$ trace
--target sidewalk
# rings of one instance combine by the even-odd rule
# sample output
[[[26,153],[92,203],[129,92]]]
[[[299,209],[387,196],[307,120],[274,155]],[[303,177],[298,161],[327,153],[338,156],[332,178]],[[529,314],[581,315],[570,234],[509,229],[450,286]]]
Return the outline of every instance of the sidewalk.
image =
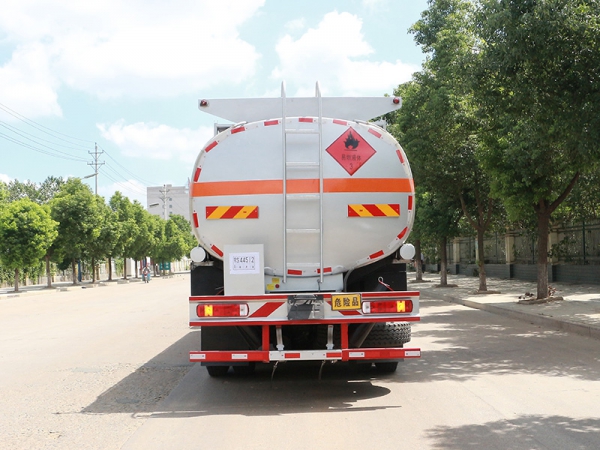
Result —
[[[562,297],[563,299],[540,304],[519,304],[519,297],[529,293],[536,294],[536,283],[513,279],[509,280],[494,278],[487,278],[487,290],[500,293],[490,294],[476,294],[480,280],[476,277],[468,277],[461,275],[448,275],[448,284],[456,287],[439,287],[440,278],[439,274],[424,274],[422,282],[415,282],[415,272],[409,272],[408,290],[417,290],[421,292],[422,297],[439,299],[529,322],[537,325],[551,327],[600,340],[600,285],[575,285],[563,283],[549,283],[556,291],[553,297]]]

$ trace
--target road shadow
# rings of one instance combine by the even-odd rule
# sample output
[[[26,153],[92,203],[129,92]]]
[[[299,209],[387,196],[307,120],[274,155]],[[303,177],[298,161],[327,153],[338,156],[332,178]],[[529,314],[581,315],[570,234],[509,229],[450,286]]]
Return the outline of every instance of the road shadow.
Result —
[[[83,409],[81,413],[92,414],[137,413],[149,413],[155,411],[158,403],[166,398],[193,366],[189,361],[189,349],[197,347],[199,340],[199,333],[190,332],[107,390],[97,397],[95,401]]]
[[[600,448],[600,419],[577,419],[561,416],[522,415],[510,420],[495,421],[477,425],[468,425],[456,427],[438,427],[431,429],[426,432],[434,449],[456,450],[503,449],[519,450],[544,449],[595,449]]]
[[[600,361],[589,356],[598,352],[598,341],[494,314],[446,302],[442,300],[421,299],[422,322],[413,326],[413,344],[422,347],[422,357],[418,360],[404,361],[402,376],[392,379],[404,382],[421,382],[441,380],[465,381],[484,375],[517,374],[540,374],[548,376],[567,377],[594,381],[600,379]]]
[[[363,371],[343,364],[337,364],[326,368],[321,380],[317,379],[321,363],[297,362],[279,367],[271,381],[272,365],[260,365],[252,376],[239,376],[231,372],[223,378],[210,378],[203,367],[197,366],[189,373],[171,397],[162,404],[160,410],[153,413],[150,417],[175,418],[221,415],[270,416],[322,412],[355,412],[397,408],[402,406],[398,405],[359,406],[358,402],[386,396],[391,392],[388,388],[377,385],[376,380]]]
[[[213,378],[209,377],[205,368],[188,362],[188,351],[198,347],[200,333],[191,332],[104,392],[92,403],[81,411],[85,414],[103,414],[128,413],[137,416],[181,417],[220,414],[273,415],[320,411],[361,410],[366,408],[356,408],[356,401],[386,396],[391,390],[373,383],[374,379],[386,379],[390,376],[376,374],[375,370],[342,363],[326,364],[321,372],[321,362],[300,362],[280,364],[272,377],[274,364],[258,364],[254,374],[246,376],[234,373],[231,369],[225,377]],[[180,391],[171,399],[167,397],[176,389]],[[319,371],[323,374],[319,380]]]
[[[386,375],[377,374],[374,369],[366,371],[359,366],[346,363],[325,364],[319,381],[320,362],[289,362],[278,367],[271,382],[272,364],[258,364],[254,376],[241,376],[230,371],[224,378],[210,378],[205,368],[188,363],[188,351],[199,347],[199,332],[189,333],[103,393],[81,412],[89,414],[127,413],[137,416],[173,417],[224,414],[271,415],[321,411],[361,411],[357,401],[386,397],[391,392],[385,385],[391,383],[424,383],[443,380],[466,381],[485,375],[516,374],[541,374],[546,376],[567,377],[594,381],[600,379],[600,361],[588,356],[597,352],[597,341],[549,329],[439,300],[423,299],[421,304],[422,322],[413,326],[413,341],[408,345],[422,348],[422,359],[401,361],[397,373]],[[373,408],[399,408],[398,403]]]

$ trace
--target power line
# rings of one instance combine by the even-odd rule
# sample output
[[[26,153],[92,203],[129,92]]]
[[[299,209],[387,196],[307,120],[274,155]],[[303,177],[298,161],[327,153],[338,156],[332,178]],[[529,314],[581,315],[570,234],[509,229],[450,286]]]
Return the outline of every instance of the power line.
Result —
[[[58,158],[75,161],[81,162],[85,162],[86,160],[81,158],[75,157],[64,152],[59,151],[50,147],[38,143],[38,144],[48,148],[53,151],[44,150],[36,147],[32,145],[16,139],[10,136],[0,132],[0,137],[4,138],[4,139],[26,148],[28,148],[34,151],[51,156]]]
[[[100,146],[99,146],[106,154],[110,159],[122,169],[132,177],[141,183],[145,185],[156,185],[159,183],[150,182],[152,181],[145,180],[139,177],[130,171],[125,167],[119,163],[116,159],[111,156],[109,152],[104,149]]]
[[[56,135],[60,135],[78,141],[90,143],[94,142],[89,140],[79,138],[53,130],[32,120],[21,114],[13,110],[4,104],[0,103],[0,109],[5,111],[5,112],[30,126],[57,139],[76,145],[76,144]]]
[[[81,146],[75,147],[55,142],[45,139],[43,139],[35,135],[22,130],[18,128],[3,121],[0,121],[0,125],[11,130],[13,132],[22,136],[23,137],[27,137],[24,135],[30,136],[36,140],[37,141],[45,142],[57,146],[69,149],[80,151],[82,150]]]

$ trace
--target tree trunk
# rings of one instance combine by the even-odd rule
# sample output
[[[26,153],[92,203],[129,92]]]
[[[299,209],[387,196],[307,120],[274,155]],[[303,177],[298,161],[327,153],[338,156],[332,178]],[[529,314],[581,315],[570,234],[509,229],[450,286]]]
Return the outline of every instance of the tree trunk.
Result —
[[[92,283],[95,283],[96,281],[96,270],[95,259],[93,256],[91,260],[92,270]]]
[[[447,241],[446,237],[442,237],[440,244],[441,245],[440,252],[441,265],[440,276],[440,286],[447,286],[447,254],[446,247]]]
[[[124,279],[127,280],[127,272],[126,259],[124,256],[123,261],[123,269]]]
[[[421,247],[421,243],[419,239],[415,241],[415,258],[416,280],[418,281],[422,281],[423,279],[423,265]]]
[[[108,281],[112,281],[112,257],[108,257]]]
[[[77,285],[77,277],[76,264],[75,259],[72,259],[72,267],[73,281],[73,285]]]
[[[50,268],[50,256],[48,253],[45,257],[46,268],[47,282],[47,286],[48,288],[52,288],[52,280]]]
[[[15,292],[19,292],[19,269],[15,269],[14,284],[14,290]]]
[[[548,297],[548,254],[547,250],[548,244],[548,237],[550,214],[538,213],[538,236],[537,255],[538,259],[537,266],[537,299],[543,299]]]
[[[478,255],[479,257],[477,262],[478,264],[479,288],[479,291],[483,292],[487,291],[487,284],[485,268],[484,243],[484,227],[477,227],[477,237]]]

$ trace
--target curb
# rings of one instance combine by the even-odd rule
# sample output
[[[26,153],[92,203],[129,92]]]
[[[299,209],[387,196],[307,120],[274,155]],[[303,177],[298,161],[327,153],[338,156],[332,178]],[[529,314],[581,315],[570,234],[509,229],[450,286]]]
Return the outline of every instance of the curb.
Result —
[[[470,300],[466,300],[441,294],[442,298],[449,302],[507,317],[531,323],[536,325],[556,328],[563,331],[600,340],[600,329],[592,326],[580,324],[548,317],[541,316],[536,314],[531,314],[497,306],[475,302]]]

